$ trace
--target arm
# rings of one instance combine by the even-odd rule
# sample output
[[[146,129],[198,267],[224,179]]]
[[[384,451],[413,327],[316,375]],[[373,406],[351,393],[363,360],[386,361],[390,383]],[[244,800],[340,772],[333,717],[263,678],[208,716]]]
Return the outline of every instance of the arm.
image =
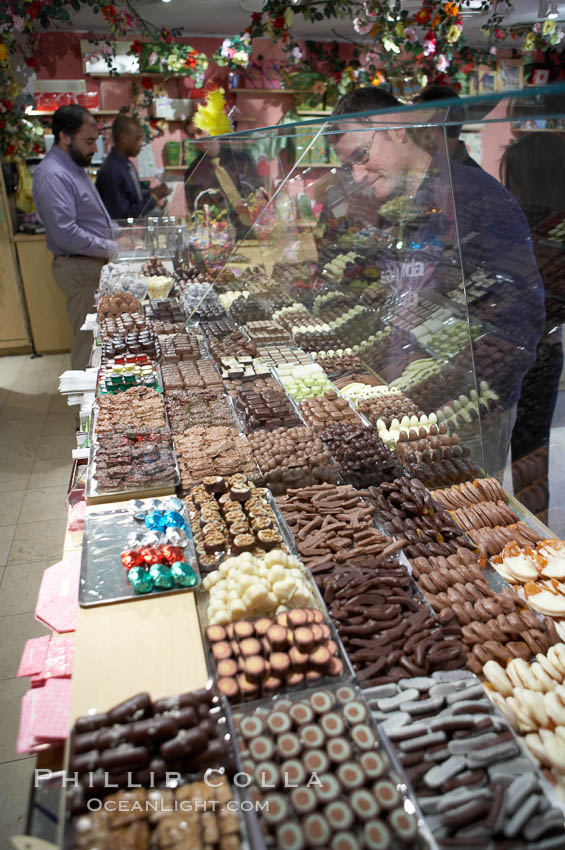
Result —
[[[117,249],[116,243],[110,239],[101,238],[83,229],[77,224],[76,205],[76,191],[71,179],[57,175],[44,176],[39,174],[34,181],[33,191],[34,201],[40,217],[54,242],[67,253],[101,257],[111,256]]]

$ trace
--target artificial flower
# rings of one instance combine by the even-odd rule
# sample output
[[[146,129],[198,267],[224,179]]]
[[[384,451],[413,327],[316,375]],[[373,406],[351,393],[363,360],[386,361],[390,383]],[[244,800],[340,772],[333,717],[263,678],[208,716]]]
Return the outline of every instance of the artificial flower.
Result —
[[[183,68],[184,64],[184,60],[179,56],[173,53],[167,56],[166,63],[169,70],[174,71],[179,71]]]
[[[560,42],[563,38],[565,34],[563,30],[558,30],[551,34],[550,38],[550,42],[552,45],[556,45],[560,43]]]
[[[433,19],[429,27],[433,29],[438,26],[441,21],[440,15],[436,15]]]
[[[262,14],[259,12],[253,12],[251,16],[251,20],[253,25],[257,25],[261,23],[262,18]]]
[[[500,40],[505,39],[506,35],[505,31],[501,28],[500,27],[496,27],[494,31],[495,37],[496,39]]]
[[[303,54],[300,48],[301,47],[296,46],[292,49],[291,54],[290,54],[293,60],[293,61],[297,63],[301,61],[303,57]]]
[[[143,47],[140,41],[139,40],[135,40],[132,44],[130,48],[130,52],[136,53],[139,54],[142,52]]]
[[[490,49],[489,51],[490,55],[496,56],[497,52],[497,48],[494,44]]]
[[[369,22],[365,22],[361,19],[357,17],[353,19],[353,26],[355,31],[359,34],[368,34],[371,30],[373,25]]]
[[[431,30],[429,30],[424,40],[423,45],[423,50],[424,56],[431,56],[435,54],[437,44],[435,36]]]
[[[4,43],[0,43],[0,62],[3,62],[7,60],[8,56],[8,52],[6,47]]]
[[[431,14],[428,8],[423,7],[414,17],[415,22],[421,24],[425,24],[430,20]]]
[[[272,23],[274,28],[277,29],[281,30],[285,29],[286,24],[284,16],[277,16],[277,17],[273,19]]]
[[[436,58],[436,66],[437,70],[441,73],[445,72],[449,66],[450,60],[443,54],[439,54]]]
[[[324,94],[326,89],[325,83],[320,80],[316,80],[318,81],[315,81],[312,87],[312,92],[316,94]]]
[[[404,35],[407,41],[412,44],[416,42],[418,38],[416,31],[413,27],[406,27],[404,31]]]
[[[375,86],[379,86],[385,82],[385,78],[383,73],[380,71],[376,71],[372,78],[371,79],[371,85]]]
[[[457,3],[451,2],[445,3],[444,10],[445,14],[452,17],[456,17],[459,13],[459,7]]]
[[[41,3],[37,0],[33,0],[29,5],[26,10],[27,14],[30,19],[37,19],[41,12]]]
[[[292,10],[288,7],[287,7],[284,14],[284,19],[286,28],[289,29],[292,27],[293,21],[293,15]]]
[[[11,21],[12,19],[12,24],[15,30],[21,32],[25,29],[25,21],[23,17],[17,15],[13,15]]]
[[[461,31],[460,27],[456,25],[452,25],[449,29],[446,36],[448,43],[452,44],[458,41],[459,37],[460,37]]]
[[[535,50],[536,44],[536,34],[530,31],[526,36],[523,45],[523,50],[526,52],[531,52]]]
[[[542,31],[543,35],[546,36],[552,34],[556,28],[556,24],[554,20],[547,19],[543,22]]]
[[[148,65],[151,66],[157,63],[159,58],[159,57],[156,51],[152,51],[148,58]]]
[[[385,35],[382,40],[382,44],[385,50],[395,53],[400,53],[400,48],[392,39]]]
[[[167,28],[163,27],[161,31],[161,33],[162,37],[165,42],[165,43],[170,44],[174,41],[173,37],[171,33]]]
[[[404,26],[401,21],[397,22],[397,23],[395,27],[395,34],[401,39],[404,35]]]
[[[152,90],[153,86],[153,84],[151,78],[145,77],[144,76],[141,80],[141,87],[147,91]]]
[[[535,33],[539,33],[538,34],[542,32],[542,24],[543,23],[539,22],[534,25],[533,30]]]

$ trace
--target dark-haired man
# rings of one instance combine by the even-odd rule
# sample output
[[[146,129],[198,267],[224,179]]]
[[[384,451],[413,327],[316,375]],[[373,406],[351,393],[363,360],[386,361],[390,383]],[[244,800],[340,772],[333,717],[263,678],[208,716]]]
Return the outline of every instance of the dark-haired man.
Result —
[[[516,201],[500,183],[481,169],[461,165],[448,158],[434,124],[432,111],[419,104],[421,110],[401,110],[401,104],[390,94],[375,88],[360,88],[341,97],[332,113],[340,119],[330,124],[330,140],[343,166],[359,187],[370,194],[378,210],[378,226],[384,236],[379,261],[382,281],[388,284],[391,296],[397,295],[399,305],[425,291],[452,292],[458,284],[469,307],[470,319],[488,320],[492,336],[501,338],[497,361],[481,363],[472,357],[470,341],[457,361],[470,375],[475,368],[477,378],[497,382],[500,411],[485,447],[484,465],[488,474],[499,474],[504,467],[522,379],[533,361],[544,318],[543,289],[533,253],[527,223]],[[477,272],[495,282],[489,292],[489,314],[485,315],[485,303],[474,302],[469,277]],[[472,384],[457,389],[453,397],[469,392]]]
[[[34,173],[33,195],[36,208],[46,231],[47,248],[53,253],[52,271],[56,282],[67,298],[67,310],[73,331],[71,363],[73,369],[84,369],[88,362],[92,341],[92,335],[80,330],[87,314],[92,308],[102,266],[116,251],[117,245],[113,238],[114,226],[91,179],[85,169],[91,162],[96,149],[98,131],[95,119],[85,108],[77,105],[60,107],[54,114],[51,124],[56,143]]]
[[[96,186],[109,213],[113,219],[139,218],[147,215],[157,207],[159,201],[167,195],[170,191],[166,184],[160,184],[149,191],[142,190],[136,168],[130,160],[138,155],[143,145],[143,130],[138,121],[128,115],[119,115],[113,122],[112,129],[113,147],[99,170],[96,182]]]

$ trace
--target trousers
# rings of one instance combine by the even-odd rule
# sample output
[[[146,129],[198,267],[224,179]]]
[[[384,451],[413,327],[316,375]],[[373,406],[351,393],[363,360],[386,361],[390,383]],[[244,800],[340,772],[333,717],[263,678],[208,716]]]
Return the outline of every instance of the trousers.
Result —
[[[106,260],[102,258],[97,258],[70,256],[54,256],[52,263],[52,270],[53,276],[58,286],[64,294],[67,301],[66,306],[73,333],[73,339],[71,351],[71,369],[76,370],[83,370],[87,367],[92,347],[93,338],[91,333],[80,330],[88,312],[92,312],[94,307],[94,296],[99,284],[100,272]]]

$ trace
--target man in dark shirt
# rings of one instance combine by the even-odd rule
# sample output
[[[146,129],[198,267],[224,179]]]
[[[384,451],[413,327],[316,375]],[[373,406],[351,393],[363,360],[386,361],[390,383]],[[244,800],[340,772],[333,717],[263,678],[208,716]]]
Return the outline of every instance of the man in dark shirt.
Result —
[[[463,105],[453,105],[448,108],[446,118],[447,122],[445,130],[447,141],[448,153],[451,159],[463,165],[480,168],[479,164],[471,157],[465,144],[460,138],[462,127],[465,117],[465,111]],[[447,99],[452,100],[460,100],[459,95],[453,87],[445,85],[432,84],[425,87],[415,99],[416,103],[423,103],[434,102]],[[462,122],[456,124],[452,121]]]
[[[166,184],[160,184],[149,191],[143,191],[134,165],[130,160],[138,155],[143,144],[143,131],[138,121],[126,115],[120,115],[114,121],[112,127],[113,147],[100,168],[96,182],[96,186],[112,219],[140,218],[146,216],[157,207],[158,201],[170,193]]]

